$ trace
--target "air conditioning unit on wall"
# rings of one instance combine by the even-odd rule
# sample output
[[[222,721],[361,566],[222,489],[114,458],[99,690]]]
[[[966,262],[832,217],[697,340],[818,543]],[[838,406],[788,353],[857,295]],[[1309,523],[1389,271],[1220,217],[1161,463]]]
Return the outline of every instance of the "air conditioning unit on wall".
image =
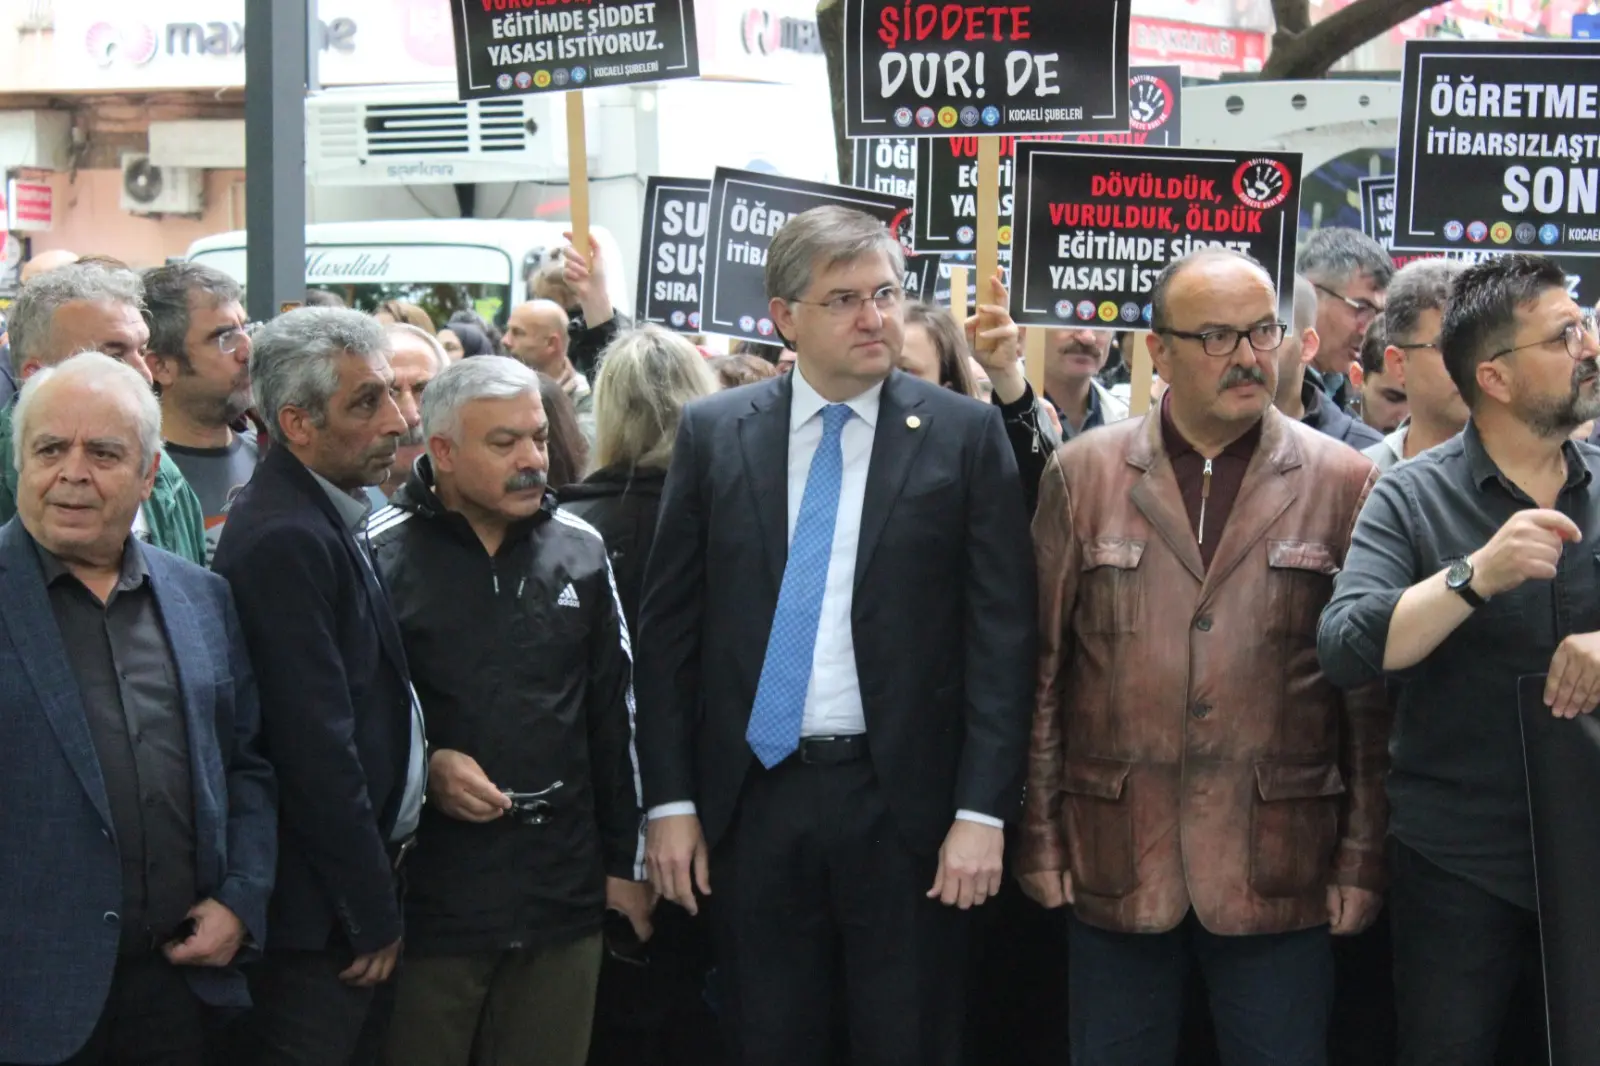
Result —
[[[308,178],[313,184],[331,186],[443,184],[565,180],[567,167],[564,121],[549,95],[459,102],[454,83],[434,85],[405,85],[331,89],[311,96],[306,100]]]
[[[151,164],[148,155],[129,153],[121,157],[122,175],[121,204],[123,210],[136,215],[200,215],[204,207],[204,170],[180,167],[159,167]]]

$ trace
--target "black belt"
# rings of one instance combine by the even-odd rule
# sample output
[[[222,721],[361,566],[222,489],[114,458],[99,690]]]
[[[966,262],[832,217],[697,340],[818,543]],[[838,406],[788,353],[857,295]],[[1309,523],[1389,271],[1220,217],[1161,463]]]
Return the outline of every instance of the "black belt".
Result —
[[[808,765],[841,765],[868,758],[867,736],[863,734],[842,736],[801,737],[796,755],[800,763]]]

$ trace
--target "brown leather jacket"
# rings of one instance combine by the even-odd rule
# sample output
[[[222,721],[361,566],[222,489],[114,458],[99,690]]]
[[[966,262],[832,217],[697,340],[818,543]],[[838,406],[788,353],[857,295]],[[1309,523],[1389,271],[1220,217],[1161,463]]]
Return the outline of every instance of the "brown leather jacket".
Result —
[[[1202,561],[1161,436],[1159,412],[1097,430],[1061,447],[1045,472],[1034,528],[1040,588],[1040,663],[1019,873],[1072,870],[1077,916],[1097,926],[1123,932],[1158,932],[1175,928],[1192,906],[1205,928],[1223,935],[1277,933],[1325,924],[1329,883],[1381,890],[1389,713],[1381,684],[1342,694],[1324,679],[1316,654],[1316,626],[1376,473],[1373,464],[1354,450],[1270,410],[1208,573]]]

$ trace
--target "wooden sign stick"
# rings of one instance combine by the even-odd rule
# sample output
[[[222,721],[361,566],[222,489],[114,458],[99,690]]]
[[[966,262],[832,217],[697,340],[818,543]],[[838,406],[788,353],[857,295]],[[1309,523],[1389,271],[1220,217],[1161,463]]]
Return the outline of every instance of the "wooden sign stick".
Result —
[[[1045,327],[1030,326],[1025,329],[1023,338],[1025,375],[1036,397],[1042,398],[1045,394],[1044,387],[1045,364],[1049,332]]]
[[[969,314],[968,303],[968,268],[961,266],[952,266],[950,270],[950,301],[951,313],[959,329],[964,329]]]
[[[994,303],[996,299],[992,280],[998,269],[999,259],[999,176],[1000,138],[994,136],[978,137],[979,150],[976,201],[976,259],[978,304]],[[979,318],[979,333],[995,325],[980,313]],[[986,352],[993,347],[992,341],[986,341],[979,337],[977,348]]]
[[[589,257],[589,186],[587,172],[586,130],[582,91],[573,91],[566,94],[566,106],[571,222],[574,248],[585,257]]]
[[[1149,331],[1136,331],[1129,336],[1128,341],[1131,346],[1130,379],[1130,416],[1144,415],[1150,408],[1153,368],[1153,364],[1147,345]]]

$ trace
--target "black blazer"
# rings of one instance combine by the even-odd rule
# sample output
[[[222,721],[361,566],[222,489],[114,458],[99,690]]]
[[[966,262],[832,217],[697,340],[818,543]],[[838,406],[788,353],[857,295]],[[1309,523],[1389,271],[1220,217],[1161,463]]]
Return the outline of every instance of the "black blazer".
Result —
[[[400,637],[386,598],[330,499],[303,464],[283,446],[271,449],[231,506],[213,568],[230,582],[259,686],[264,747],[278,775],[281,796],[279,866],[269,917],[269,948],[316,950],[346,944],[359,954],[379,950],[401,937],[402,927],[387,841],[398,814],[408,766],[411,715],[408,677]]]
[[[1019,810],[1033,689],[1036,593],[1028,522],[1016,466],[998,410],[896,371],[884,384],[867,479],[852,609],[853,639],[872,760],[894,817],[910,846],[936,853],[958,808],[1010,820]],[[707,839],[714,845],[731,822],[746,775],[755,763],[745,736],[786,563],[791,381],[787,376],[721,393],[689,405],[682,419],[645,581],[636,672],[637,728],[646,805],[695,800]]]

